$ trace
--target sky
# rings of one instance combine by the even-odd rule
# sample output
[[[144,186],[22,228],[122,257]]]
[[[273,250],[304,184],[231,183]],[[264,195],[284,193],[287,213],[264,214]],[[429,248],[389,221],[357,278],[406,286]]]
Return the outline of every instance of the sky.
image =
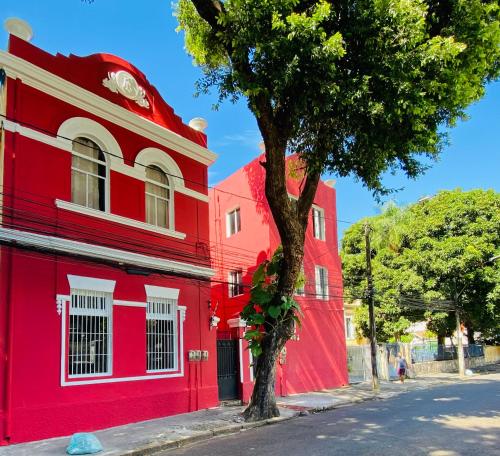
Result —
[[[220,155],[209,171],[209,183],[213,185],[222,180],[250,161],[258,155],[261,138],[254,118],[243,99],[234,104],[227,101],[216,111],[212,109],[217,93],[195,97],[195,82],[201,77],[201,71],[195,67],[184,49],[183,36],[175,30],[177,25],[171,2],[167,0],[150,0],[141,2],[126,0],[96,0],[91,4],[76,0],[0,0],[0,22],[9,17],[21,17],[32,26],[34,33],[33,44],[51,53],[72,54],[82,56],[102,52],[118,55],[138,67],[186,123],[193,117],[202,117],[208,120],[207,136],[210,149]],[[400,174],[395,176],[388,175],[383,179],[387,187],[402,189],[389,197],[398,204],[405,205],[441,190],[460,188],[466,190],[477,188],[500,190],[500,81],[487,86],[486,96],[468,109],[469,120],[460,123],[450,131],[449,144],[444,150],[439,160],[424,175],[411,182]],[[337,178],[337,209],[339,236],[352,223],[363,217],[378,214],[380,205],[366,188],[352,178]],[[0,32],[0,49],[5,50],[7,45],[7,34],[3,28]]]

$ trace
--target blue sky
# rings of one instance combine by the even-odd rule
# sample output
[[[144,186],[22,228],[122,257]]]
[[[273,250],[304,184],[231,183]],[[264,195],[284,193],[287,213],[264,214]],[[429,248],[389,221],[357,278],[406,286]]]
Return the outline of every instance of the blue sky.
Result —
[[[34,31],[33,43],[51,53],[86,55],[98,52],[115,54],[130,61],[146,74],[166,100],[185,121],[198,116],[206,118],[209,124],[207,131],[210,149],[219,154],[218,160],[210,169],[209,177],[211,185],[223,179],[258,155],[260,138],[256,123],[243,100],[236,104],[224,103],[218,111],[211,110],[216,96],[194,97],[194,84],[201,74],[184,51],[182,35],[175,32],[176,21],[172,14],[172,7],[168,0],[151,0],[140,2],[125,0],[97,0],[90,5],[77,0],[1,0],[0,5],[0,22],[11,16],[21,17],[30,23]],[[500,81],[488,86],[486,97],[468,109],[470,119],[451,130],[450,143],[439,160],[426,174],[415,181],[409,181],[400,175],[387,177],[384,182],[392,188],[405,188],[391,197],[399,204],[406,204],[443,189],[464,188],[492,188],[500,192]],[[378,212],[378,205],[369,192],[351,178],[336,179],[339,234],[353,221]],[[7,35],[3,28],[0,34],[0,49],[6,49]]]

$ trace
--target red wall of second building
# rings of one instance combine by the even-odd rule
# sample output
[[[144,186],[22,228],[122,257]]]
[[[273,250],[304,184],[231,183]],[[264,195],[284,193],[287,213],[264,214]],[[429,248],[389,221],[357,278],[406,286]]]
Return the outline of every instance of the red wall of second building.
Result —
[[[283,364],[279,363],[277,370],[276,388],[277,394],[284,395],[341,386],[348,383],[346,351],[344,328],[342,276],[338,248],[335,190],[320,181],[314,204],[325,210],[326,241],[314,239],[312,222],[310,218],[306,236],[304,254],[304,267],[307,280],[305,297],[296,297],[303,311],[302,327],[297,330],[298,340],[290,340],[286,346],[286,357]],[[254,160],[219,184],[211,192],[210,212],[211,240],[218,254],[213,266],[222,282],[227,282],[228,270],[241,268],[243,272],[243,284],[250,285],[254,268],[272,254],[280,243],[279,236],[264,195],[264,171],[258,160]],[[227,320],[238,316],[243,306],[249,301],[248,287],[242,296],[229,298],[227,283],[212,285],[212,302],[220,302],[222,306],[218,313],[221,318],[220,328],[227,329]],[[330,300],[325,301],[315,298],[315,265],[326,267],[328,272]],[[226,238],[225,214],[236,207],[240,207],[241,223],[241,232]],[[298,195],[299,183],[290,178],[287,184],[290,195]]]

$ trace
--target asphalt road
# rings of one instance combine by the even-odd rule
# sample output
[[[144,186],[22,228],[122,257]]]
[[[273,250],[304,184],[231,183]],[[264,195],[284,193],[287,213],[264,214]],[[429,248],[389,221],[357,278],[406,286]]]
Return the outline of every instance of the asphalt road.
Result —
[[[460,456],[500,455],[500,374],[490,374],[466,380],[459,383],[406,393],[388,400],[367,402],[318,414],[306,416],[282,423],[241,432],[235,435],[217,438],[185,448],[163,452],[164,456],[184,455],[195,456],[253,456],[268,455],[272,456],[397,455]]]

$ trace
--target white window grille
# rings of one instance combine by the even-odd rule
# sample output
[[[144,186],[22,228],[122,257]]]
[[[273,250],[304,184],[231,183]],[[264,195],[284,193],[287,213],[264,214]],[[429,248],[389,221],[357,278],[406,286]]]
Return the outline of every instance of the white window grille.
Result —
[[[68,363],[68,376],[73,377],[102,375],[111,373],[111,329],[112,293],[89,290],[72,289],[69,310],[69,340]]]
[[[313,219],[313,233],[315,238],[321,240],[325,241],[325,218],[323,209],[317,207],[313,207],[312,211]]]
[[[146,326],[147,348],[147,372],[167,371],[178,370],[178,345],[177,300],[166,298],[148,297],[147,305]]]
[[[316,292],[316,296],[318,299],[327,300],[329,295],[328,290],[328,271],[326,268],[319,266],[315,266]]]
[[[107,169],[105,157],[103,152],[98,145],[89,139],[82,137],[78,137],[73,142],[71,187],[72,193],[72,197],[71,201],[76,204],[90,208],[105,211],[106,209],[106,191]]]
[[[243,294],[242,273],[241,269],[236,271],[231,271],[229,274],[229,297],[234,297]]]
[[[226,214],[226,226],[227,238],[235,234],[241,230],[241,225],[240,210],[241,209],[237,208]]]
[[[352,318],[353,317],[347,316],[345,318],[345,326],[346,338],[347,340],[351,340],[354,339],[354,330]]]
[[[165,172],[156,166],[151,165],[146,168],[146,220],[149,224],[169,229],[171,226],[171,190],[169,180]]]

